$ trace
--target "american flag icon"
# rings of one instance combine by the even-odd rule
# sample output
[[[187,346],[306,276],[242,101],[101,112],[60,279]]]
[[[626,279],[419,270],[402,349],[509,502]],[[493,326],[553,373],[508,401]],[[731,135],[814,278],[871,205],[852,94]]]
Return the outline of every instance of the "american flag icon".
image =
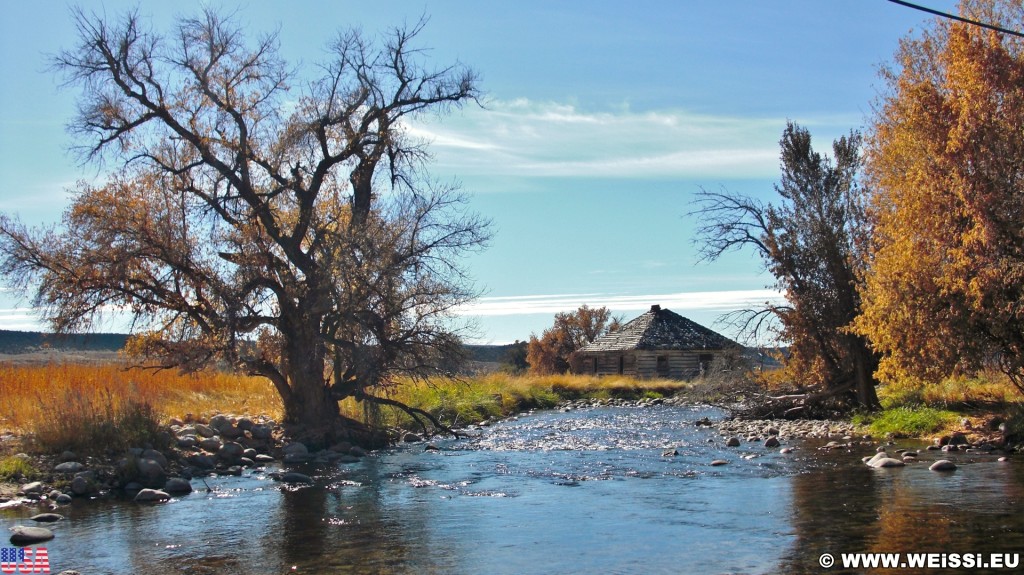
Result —
[[[24,561],[25,553],[25,548],[20,548],[4,547],[0,549],[0,563],[20,563]]]
[[[35,548],[21,548],[5,547],[0,549],[0,573],[6,574],[17,573],[41,573],[46,574],[51,573],[47,549],[43,547]]]

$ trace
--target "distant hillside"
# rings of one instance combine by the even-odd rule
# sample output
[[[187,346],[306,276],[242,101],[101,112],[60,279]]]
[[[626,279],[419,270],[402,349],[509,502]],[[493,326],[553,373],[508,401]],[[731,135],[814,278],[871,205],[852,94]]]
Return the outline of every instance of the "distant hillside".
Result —
[[[35,352],[45,349],[75,351],[119,351],[124,347],[128,336],[124,334],[84,334],[60,335],[32,332],[0,330],[0,354],[19,354]],[[466,345],[470,361],[488,363],[500,363],[512,345]]]
[[[509,350],[513,348],[515,344],[507,344],[505,345],[464,345],[471,361],[490,363],[500,363],[506,360]]]
[[[118,351],[124,347],[128,336],[124,334],[83,334],[61,335],[18,331],[0,330],[0,353],[7,354],[18,354],[29,353],[47,349],[56,350],[79,351]]]

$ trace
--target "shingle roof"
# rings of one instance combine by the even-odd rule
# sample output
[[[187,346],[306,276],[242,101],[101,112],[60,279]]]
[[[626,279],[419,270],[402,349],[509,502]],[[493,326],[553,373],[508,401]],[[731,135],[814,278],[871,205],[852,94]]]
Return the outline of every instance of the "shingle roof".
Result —
[[[716,350],[739,346],[735,342],[674,312],[655,305],[650,310],[624,325],[618,331],[604,335],[581,348],[579,352],[611,352],[635,350]]]

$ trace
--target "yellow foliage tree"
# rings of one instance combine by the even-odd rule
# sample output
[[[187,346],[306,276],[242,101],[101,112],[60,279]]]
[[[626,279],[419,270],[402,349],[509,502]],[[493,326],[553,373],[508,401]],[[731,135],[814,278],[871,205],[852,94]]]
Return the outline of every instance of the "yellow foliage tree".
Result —
[[[867,173],[873,192],[874,243],[871,270],[863,290],[863,313],[854,328],[884,354],[878,376],[888,381],[910,378],[928,382],[957,372],[974,371],[995,360],[1024,391],[1024,137],[1024,39],[960,22],[938,20],[919,37],[905,39],[896,54],[895,66],[882,72],[889,89],[877,108],[867,147]],[[1024,28],[1024,5],[1005,0],[965,0],[960,7],[961,15],[1010,28]]]

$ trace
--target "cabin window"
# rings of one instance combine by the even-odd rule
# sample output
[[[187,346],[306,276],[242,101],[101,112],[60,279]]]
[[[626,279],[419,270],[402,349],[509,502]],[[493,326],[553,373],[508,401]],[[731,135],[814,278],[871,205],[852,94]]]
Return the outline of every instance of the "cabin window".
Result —
[[[700,354],[698,358],[699,367],[700,375],[703,376],[710,370],[711,364],[714,358],[713,354]]]
[[[669,358],[666,356],[657,356],[656,363],[656,372],[658,377],[667,378],[669,377]]]
[[[596,361],[594,357],[588,357],[584,359],[583,369],[583,373],[596,374]]]

